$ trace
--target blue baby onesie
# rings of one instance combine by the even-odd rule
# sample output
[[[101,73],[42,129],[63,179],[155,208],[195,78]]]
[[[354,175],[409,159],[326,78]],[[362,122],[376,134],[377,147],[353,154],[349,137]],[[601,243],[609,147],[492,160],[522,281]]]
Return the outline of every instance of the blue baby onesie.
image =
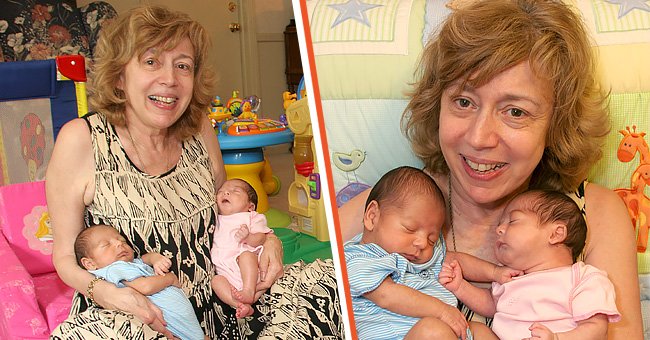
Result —
[[[167,328],[177,337],[183,340],[204,340],[204,333],[199,323],[194,310],[190,302],[187,298],[182,289],[174,286],[170,286],[157,293],[147,296],[151,301],[162,310],[164,319],[167,323]],[[152,267],[144,263],[141,259],[137,258],[133,262],[117,261],[105,267],[90,272],[120,287],[125,287],[122,280],[131,281],[141,277],[152,276],[156,275]]]
[[[345,244],[344,249],[355,322],[359,339],[402,339],[419,319],[394,313],[378,306],[362,295],[377,288],[386,277],[390,276],[394,282],[405,285],[428,295],[432,296],[449,305],[457,307],[457,298],[437,281],[441,270],[445,255],[445,245],[444,238],[440,236],[434,247],[433,257],[427,262],[422,264],[413,264],[401,255],[394,253],[389,254],[382,248],[375,244],[360,244],[361,233]],[[472,339],[468,330],[468,339]]]

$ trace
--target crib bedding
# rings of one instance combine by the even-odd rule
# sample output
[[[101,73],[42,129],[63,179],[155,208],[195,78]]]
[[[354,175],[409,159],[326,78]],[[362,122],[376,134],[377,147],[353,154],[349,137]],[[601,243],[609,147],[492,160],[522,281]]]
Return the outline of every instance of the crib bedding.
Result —
[[[368,0],[347,2],[342,0],[312,0],[307,2],[324,118],[332,167],[333,180],[339,205],[356,193],[374,184],[383,173],[398,165],[421,166],[421,162],[413,155],[405,138],[400,132],[400,118],[408,99],[407,94],[414,79],[414,71],[424,45],[458,0],[443,1],[439,0],[380,1]],[[643,231],[650,222],[650,179],[641,175],[640,169],[650,162],[650,152],[647,145],[650,138],[650,4],[633,6],[633,1],[579,0],[566,0],[579,11],[592,34],[594,47],[599,59],[597,72],[604,90],[610,93],[609,107],[612,127],[605,144],[603,157],[593,168],[587,180],[615,190],[622,195],[641,185],[645,187],[637,195],[635,203],[647,207],[648,215],[636,216],[636,229]],[[638,250],[639,274],[646,338],[650,339],[650,251]],[[621,149],[623,139],[637,143],[639,147],[625,156]],[[355,14],[344,10],[351,2],[357,5]]]

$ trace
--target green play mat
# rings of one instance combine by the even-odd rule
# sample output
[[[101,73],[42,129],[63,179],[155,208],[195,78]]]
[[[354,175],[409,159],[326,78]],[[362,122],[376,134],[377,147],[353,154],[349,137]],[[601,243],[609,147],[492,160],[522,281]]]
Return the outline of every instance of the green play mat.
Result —
[[[264,213],[267,218],[267,225],[272,228],[277,237],[282,241],[284,252],[284,256],[283,260],[284,264],[294,263],[302,259],[305,263],[310,263],[318,259],[331,259],[332,255],[330,242],[322,242],[311,236],[300,232],[297,232],[288,228],[291,222],[291,217],[285,212],[272,208]]]

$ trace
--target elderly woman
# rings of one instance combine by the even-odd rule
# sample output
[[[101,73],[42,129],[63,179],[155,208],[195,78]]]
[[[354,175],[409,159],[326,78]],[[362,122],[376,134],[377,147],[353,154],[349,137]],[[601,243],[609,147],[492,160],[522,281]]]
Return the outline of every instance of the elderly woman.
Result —
[[[89,225],[106,224],[117,229],[139,256],[154,250],[172,261],[171,271],[176,274],[196,313],[205,334],[211,338],[256,336],[272,317],[260,315],[281,306],[256,306],[256,312],[248,323],[237,323],[234,310],[217,299],[210,285],[214,273],[210,259],[213,232],[217,227],[215,193],[225,179],[225,172],[217,138],[205,114],[212,95],[213,74],[207,64],[208,35],[200,25],[184,14],[159,7],[140,7],[122,16],[103,32],[97,47],[93,94],[90,98],[96,112],[67,123],[58,136],[46,177],[47,198],[54,234],[53,261],[61,278],[76,290],[71,315],[54,333],[54,338],[156,338],[170,336],[160,310],[132,288],[119,288],[86,272],[75,263],[73,243],[80,231]],[[277,237],[269,235],[260,258],[261,281],[256,290],[267,290],[282,273],[282,247]],[[271,297],[265,295],[260,303],[269,305]],[[333,278],[333,271],[330,267],[327,273]]]
[[[636,268],[635,235],[623,203],[613,192],[595,184],[584,181],[590,168],[600,156],[603,139],[609,130],[604,96],[597,85],[590,42],[580,17],[560,1],[514,0],[475,1],[452,13],[423,52],[417,82],[410,102],[403,117],[404,129],[414,151],[424,162],[425,168],[445,194],[447,209],[445,236],[449,250],[469,253],[486,260],[496,263],[493,247],[500,216],[507,202],[520,192],[535,188],[560,190],[578,201],[588,225],[588,239],[581,260],[607,272],[614,284],[622,321],[609,325],[609,339],[642,339],[640,307]],[[360,231],[366,192],[343,206],[339,211],[346,240]],[[465,309],[468,318],[481,318]]]

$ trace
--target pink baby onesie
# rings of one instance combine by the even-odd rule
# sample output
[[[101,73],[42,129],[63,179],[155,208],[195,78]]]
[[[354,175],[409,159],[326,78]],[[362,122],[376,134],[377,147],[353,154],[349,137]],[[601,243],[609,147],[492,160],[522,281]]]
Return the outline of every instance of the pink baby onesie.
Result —
[[[251,233],[272,233],[273,231],[267,227],[267,223],[265,215],[254,212],[244,212],[227,215],[218,215],[218,220],[219,224],[217,229],[214,233],[213,244],[211,251],[211,259],[216,268],[218,275],[225,276],[228,281],[232,285],[238,290],[242,290],[243,286],[240,269],[237,260],[238,256],[245,251],[253,252],[259,255],[261,253],[263,246],[253,247],[249,245],[238,242],[235,238],[235,234],[240,228],[241,224],[247,224]]]
[[[575,328],[578,322],[600,313],[605,314],[610,322],[617,322],[621,318],[615,303],[615,294],[613,285],[605,272],[582,262],[578,262],[570,266],[557,268],[532,273],[515,278],[511,281],[501,285],[497,283],[492,283],[492,294],[496,304],[496,311],[493,322],[492,329],[501,340],[527,338],[532,335],[528,328],[535,322],[540,322],[555,333],[568,331]]]

